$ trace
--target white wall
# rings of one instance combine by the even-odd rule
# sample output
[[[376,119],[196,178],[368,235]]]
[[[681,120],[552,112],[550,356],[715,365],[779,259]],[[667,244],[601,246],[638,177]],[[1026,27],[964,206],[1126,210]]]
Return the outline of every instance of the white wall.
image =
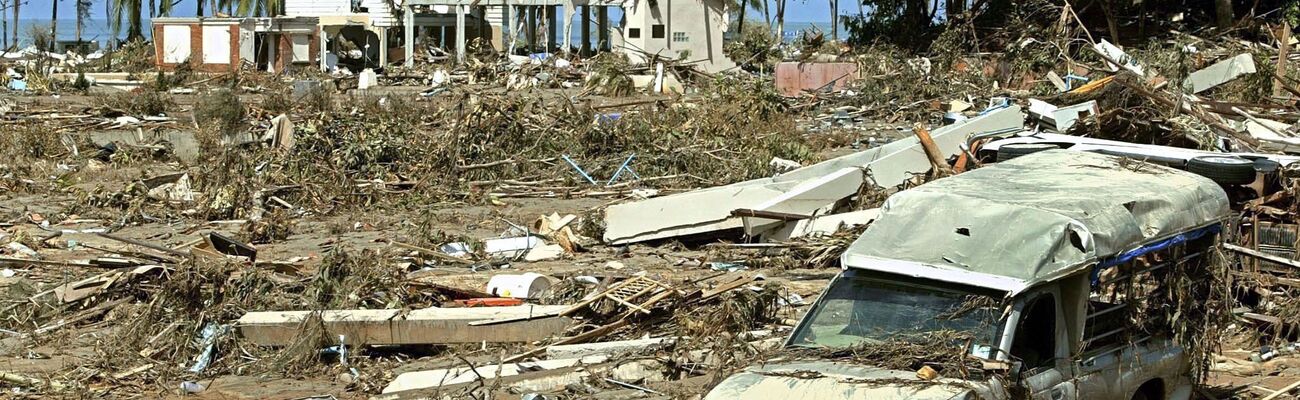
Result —
[[[635,4],[625,4],[626,25],[622,29],[622,46],[632,61],[645,61],[640,52],[676,58],[683,52],[689,52],[688,61],[704,60],[700,65],[707,71],[713,72],[732,67],[734,63],[722,53],[723,35],[727,27],[727,17],[721,0],[658,0],[655,7],[651,7],[648,0],[635,0]],[[663,37],[654,37],[655,25],[662,25]],[[631,37],[636,29],[639,37]]]
[[[225,25],[218,25],[216,26],[202,26],[202,61],[206,64],[229,64],[231,59],[231,54],[232,50],[230,45],[231,39],[230,30],[231,26]]]
[[[163,62],[171,64],[180,63],[185,61],[190,57],[191,51],[190,25],[163,25]]]
[[[286,0],[285,8],[287,16],[332,16],[355,15],[359,13],[352,13],[351,0]],[[360,0],[360,6],[367,8],[368,12],[364,14],[370,17],[372,26],[395,26],[400,23],[389,0]]]
[[[350,0],[286,0],[285,9],[287,16],[318,16],[341,15],[351,14]]]

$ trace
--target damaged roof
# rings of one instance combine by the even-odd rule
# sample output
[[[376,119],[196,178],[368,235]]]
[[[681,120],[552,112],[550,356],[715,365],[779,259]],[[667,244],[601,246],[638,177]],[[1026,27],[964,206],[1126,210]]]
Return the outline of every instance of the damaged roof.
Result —
[[[1215,183],[1198,175],[1153,164],[1086,152],[1052,150],[1019,157],[895,194],[885,202],[882,214],[845,253],[841,261],[846,268],[862,268],[1017,292],[1037,283],[1077,272],[1099,259],[1137,248],[1141,245],[1225,219],[1230,209],[1225,192]]]

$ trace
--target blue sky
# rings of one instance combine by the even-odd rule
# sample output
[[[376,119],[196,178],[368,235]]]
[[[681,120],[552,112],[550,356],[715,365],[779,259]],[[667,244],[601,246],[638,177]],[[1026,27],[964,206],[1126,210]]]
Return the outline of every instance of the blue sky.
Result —
[[[786,21],[809,22],[826,22],[830,20],[829,5],[828,1],[806,0],[787,0]],[[51,14],[51,0],[25,0],[20,11],[22,19],[49,19]],[[182,0],[175,7],[173,16],[193,16],[195,8],[194,0]],[[73,0],[59,0],[60,19],[75,19]],[[106,19],[104,0],[95,0],[95,4],[91,9],[91,19]],[[842,1],[840,5],[840,13],[857,13],[857,6],[850,1]],[[751,12],[750,19],[761,19],[761,12]],[[147,0],[141,2],[147,4]]]

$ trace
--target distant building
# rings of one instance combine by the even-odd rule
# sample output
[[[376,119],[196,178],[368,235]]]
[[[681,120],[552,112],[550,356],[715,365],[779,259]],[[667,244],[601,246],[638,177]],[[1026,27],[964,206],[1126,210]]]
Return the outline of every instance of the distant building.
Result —
[[[445,49],[454,49],[458,60],[464,60],[469,39],[483,38],[498,50],[513,50],[517,53],[554,52],[568,49],[586,54],[601,48],[625,53],[634,61],[645,62],[656,56],[669,59],[684,59],[711,73],[735,66],[723,53],[723,36],[729,22],[723,0],[532,0],[526,5],[508,5],[506,0],[486,0],[465,5],[464,0],[385,0],[285,0],[285,16],[240,18],[228,17],[171,18],[163,17],[152,19],[158,67],[167,71],[187,62],[196,71],[216,72],[231,71],[246,65],[261,70],[282,71],[288,68],[314,66],[326,71],[344,67],[353,70],[386,66],[399,60],[408,65],[415,56],[413,43],[432,44]],[[625,11],[622,27],[609,24],[606,9],[619,6]],[[572,32],[578,30],[583,44],[572,43]],[[592,32],[598,37],[596,47],[588,44]],[[568,23],[574,15],[582,15],[580,24]],[[592,24],[593,10],[597,21]]]
[[[735,67],[735,63],[723,53],[723,36],[729,26],[725,3],[721,0],[628,0],[623,7],[625,14],[620,38],[615,39],[614,48],[623,52],[634,62],[646,62],[648,58],[656,56],[669,59],[683,59],[695,63],[706,72],[715,72]]]

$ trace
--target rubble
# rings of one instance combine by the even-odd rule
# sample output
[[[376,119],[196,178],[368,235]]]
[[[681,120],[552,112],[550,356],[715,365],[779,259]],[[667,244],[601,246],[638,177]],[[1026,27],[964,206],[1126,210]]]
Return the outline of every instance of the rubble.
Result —
[[[1006,10],[982,8],[948,18],[946,7],[886,20],[845,16],[851,34],[809,32],[784,41],[762,22],[746,21],[744,32],[726,36],[728,59],[686,48],[724,40],[693,24],[671,24],[658,38],[649,24],[631,41],[629,23],[548,26],[547,5],[500,14],[498,4],[467,4],[464,16],[489,22],[442,40],[438,30],[402,41],[412,54],[396,51],[393,28],[337,27],[315,15],[297,30],[295,17],[202,16],[222,25],[245,20],[261,36],[283,34],[274,52],[231,51],[231,63],[210,59],[214,24],[186,36],[165,35],[166,15],[158,15],[158,42],[134,41],[85,56],[23,44],[0,61],[0,252],[4,355],[15,360],[0,375],[18,397],[212,396],[262,398],[707,398],[732,373],[781,377],[796,386],[824,361],[856,364],[837,372],[863,387],[862,395],[938,393],[969,371],[1011,375],[1012,366],[977,360],[950,337],[931,343],[900,341],[848,350],[792,349],[785,345],[866,232],[895,231],[872,245],[893,246],[927,218],[974,219],[988,214],[957,199],[937,199],[906,221],[883,221],[890,195],[919,196],[949,179],[1043,151],[1091,152],[1121,158],[1117,167],[1146,174],[1167,167],[1203,175],[1222,186],[1232,208],[1222,246],[1226,308],[1213,336],[1176,332],[1198,363],[1195,390],[1206,398],[1282,397],[1295,391],[1297,251],[1296,161],[1300,161],[1300,78],[1290,25],[1281,12],[1263,10],[1222,31],[1193,9],[1174,18],[1160,3],[1096,8],[1049,2],[1012,2]],[[420,15],[420,25],[461,10],[430,2],[392,15]],[[596,20],[609,5],[575,5],[568,16]],[[1041,219],[1023,216],[986,223],[1006,231]],[[195,39],[189,60],[176,60],[180,38]],[[1135,203],[1113,215],[1142,215],[1157,204]],[[1029,248],[1021,243],[996,249],[1008,260]],[[1028,172],[1006,177],[1007,185],[1033,185]],[[388,5],[362,4],[366,15],[396,12]],[[672,43],[671,49],[636,49],[655,40]],[[940,246],[933,241],[906,251],[920,254]],[[803,369],[775,365],[794,358],[806,363]],[[1173,300],[1152,305],[1190,310]]]

